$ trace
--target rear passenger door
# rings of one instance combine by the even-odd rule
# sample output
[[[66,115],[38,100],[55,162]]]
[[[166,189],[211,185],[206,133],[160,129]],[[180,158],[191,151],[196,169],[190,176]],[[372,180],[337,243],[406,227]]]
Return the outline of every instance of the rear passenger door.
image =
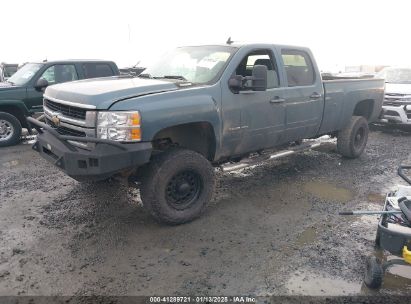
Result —
[[[89,63],[85,63],[81,64],[81,69],[85,79],[91,78],[106,77],[114,76],[115,74],[115,70],[114,72],[112,68],[108,63],[100,62],[93,62]]]
[[[319,77],[309,53],[300,49],[281,49],[281,57],[285,72],[285,77],[287,82],[287,86],[284,92],[286,113],[285,138],[288,142],[309,137],[316,135],[320,126],[322,118],[324,102],[322,83]]]

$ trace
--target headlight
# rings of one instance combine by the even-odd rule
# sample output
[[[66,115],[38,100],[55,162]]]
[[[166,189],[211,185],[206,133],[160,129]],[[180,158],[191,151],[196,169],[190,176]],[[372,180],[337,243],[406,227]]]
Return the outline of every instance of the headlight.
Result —
[[[141,139],[141,131],[140,127],[141,119],[140,113],[138,111],[128,112],[106,112],[102,111],[98,112],[97,119],[97,138],[102,139],[106,139],[125,142],[140,141]]]

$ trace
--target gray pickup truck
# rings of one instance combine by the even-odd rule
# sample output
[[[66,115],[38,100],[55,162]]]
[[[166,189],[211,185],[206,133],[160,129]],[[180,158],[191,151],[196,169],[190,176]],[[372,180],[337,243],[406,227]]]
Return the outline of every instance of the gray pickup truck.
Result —
[[[326,134],[337,137],[337,149],[344,157],[355,158],[361,155],[366,145],[368,136],[368,123],[379,118],[384,92],[384,79],[350,79],[323,81],[310,50],[302,47],[265,44],[242,45],[214,45],[177,48],[137,77],[119,77],[78,81],[47,87],[44,96],[44,109],[47,124],[28,118],[40,133],[32,148],[73,178],[80,181],[99,180],[118,175],[134,178],[139,186],[143,205],[157,220],[170,224],[179,224],[192,220],[200,215],[212,197],[215,183],[214,166],[230,166],[235,169],[244,167],[243,161],[256,156],[257,160],[273,158],[265,151]],[[289,155],[287,151],[280,155]]]

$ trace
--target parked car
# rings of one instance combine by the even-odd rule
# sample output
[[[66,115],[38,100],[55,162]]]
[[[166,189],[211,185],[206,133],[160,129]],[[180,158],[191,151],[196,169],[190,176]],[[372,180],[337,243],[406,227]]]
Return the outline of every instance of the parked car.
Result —
[[[110,61],[84,60],[67,60],[63,61],[53,61],[37,63],[27,63],[5,82],[0,84],[0,147],[14,145],[20,141],[22,128],[28,128],[30,132],[26,118],[35,114],[43,111],[43,93],[45,88],[50,85],[81,79],[119,75],[119,71],[115,63]]]
[[[384,101],[382,109],[383,108],[380,122],[390,124],[411,125],[411,67],[387,67],[377,74],[376,77],[385,79],[386,84]]]
[[[0,66],[0,82],[4,82],[5,81],[13,75],[18,69],[18,64],[13,64],[1,63]]]
[[[351,79],[323,81],[311,52],[308,48],[267,44],[247,44],[243,45],[220,45],[177,48],[137,77],[119,77],[81,81],[47,87],[44,97],[44,107],[47,124],[30,119],[40,132],[33,147],[40,155],[78,181],[100,180],[119,174],[133,178],[140,182],[140,192],[143,205],[157,220],[170,224],[178,224],[191,221],[202,213],[212,196],[215,183],[214,166],[230,169],[243,167],[255,151],[259,156],[258,160],[275,158],[263,151],[307,138],[313,138],[328,134],[337,137],[337,149],[344,157],[357,158],[363,153],[368,137],[368,123],[376,120],[380,114],[384,91],[384,79]],[[281,154],[288,155],[290,150]]]

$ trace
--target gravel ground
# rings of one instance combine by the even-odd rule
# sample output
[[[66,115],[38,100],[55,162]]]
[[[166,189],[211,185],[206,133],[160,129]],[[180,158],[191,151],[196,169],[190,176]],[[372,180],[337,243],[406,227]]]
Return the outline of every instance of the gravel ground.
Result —
[[[81,184],[64,175],[33,152],[28,143],[0,150],[0,295],[194,295],[327,295],[411,295],[411,270],[404,267],[396,267],[386,275],[382,289],[377,292],[370,291],[362,283],[366,256],[374,253],[373,245],[378,217],[343,217],[336,214],[342,209],[380,209],[384,200],[384,194],[402,181],[395,174],[399,163],[411,163],[411,133],[395,130],[378,128],[371,132],[366,152],[357,160],[345,160],[337,154],[333,145],[239,172],[224,174],[218,173],[218,184],[213,201],[203,217],[189,224],[173,227],[157,224],[142,208],[137,190],[117,181],[97,184]]]

